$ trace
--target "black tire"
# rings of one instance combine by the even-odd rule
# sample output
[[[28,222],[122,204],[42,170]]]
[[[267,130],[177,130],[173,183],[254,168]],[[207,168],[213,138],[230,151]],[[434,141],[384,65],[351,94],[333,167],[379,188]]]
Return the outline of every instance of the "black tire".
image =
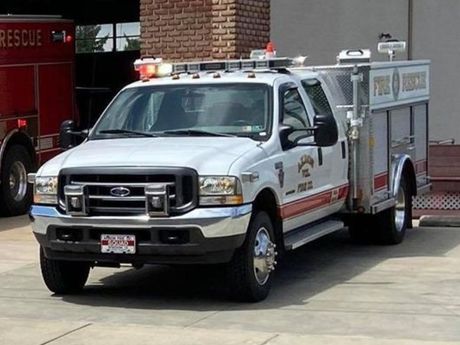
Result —
[[[397,198],[398,205],[382,212],[375,217],[375,224],[377,228],[377,239],[380,244],[389,245],[394,245],[399,244],[404,240],[407,228],[411,223],[412,203],[412,199],[406,179],[403,177],[400,183],[400,189]],[[404,198],[404,204],[401,204],[401,198]],[[397,217],[398,213],[401,217]]]
[[[88,278],[90,269],[90,264],[86,262],[79,262],[55,260],[46,258],[43,248],[40,248],[40,263],[42,276],[46,285],[50,291],[60,295],[71,294],[77,294],[81,292]]]
[[[247,236],[243,246],[236,251],[233,258],[228,267],[229,284],[231,288],[231,292],[233,299],[244,302],[258,302],[264,300],[268,295],[271,288],[273,277],[273,272],[270,272],[268,278],[264,283],[260,283],[256,276],[254,261],[254,256],[257,234],[264,229],[267,231],[270,237],[270,241],[274,244],[274,230],[272,222],[270,218],[266,212],[256,211],[253,216],[249,225]],[[273,259],[276,254],[273,247]]]
[[[25,147],[18,145],[13,145],[7,150],[2,163],[0,175],[2,183],[0,185],[0,212],[6,216],[15,216],[25,214],[29,210],[33,196],[32,185],[27,183],[27,174],[33,171],[34,167],[33,160]],[[10,176],[14,176],[12,183],[14,187],[10,187]],[[25,176],[25,181],[22,180]],[[25,188],[23,185],[25,182]]]

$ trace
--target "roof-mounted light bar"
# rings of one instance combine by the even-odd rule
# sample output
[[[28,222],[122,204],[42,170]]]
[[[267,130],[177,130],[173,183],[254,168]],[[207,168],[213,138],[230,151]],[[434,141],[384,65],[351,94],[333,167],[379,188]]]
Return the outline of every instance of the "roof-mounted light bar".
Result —
[[[173,64],[173,74],[207,72],[224,71],[253,70],[275,70],[286,69],[295,66],[296,64],[294,60],[289,58],[273,58],[271,59],[257,59],[259,60],[251,59],[238,60],[216,61],[199,62],[179,63]]]
[[[154,78],[158,78],[186,73],[189,74],[196,74],[202,72],[215,72],[226,71],[224,72],[241,71],[274,70],[283,70],[289,68],[303,66],[305,61],[306,57],[301,57],[293,59],[289,58],[248,59],[216,61],[196,62],[175,63],[175,64],[164,63],[161,58],[148,57],[144,57],[134,62],[135,70],[139,72],[141,80],[148,80]]]

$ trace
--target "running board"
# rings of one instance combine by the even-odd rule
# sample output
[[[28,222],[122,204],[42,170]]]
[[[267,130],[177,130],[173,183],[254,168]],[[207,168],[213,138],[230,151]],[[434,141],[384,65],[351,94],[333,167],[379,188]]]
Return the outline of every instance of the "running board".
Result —
[[[329,220],[322,223],[320,223],[311,227],[304,228],[285,235],[285,250],[293,250],[302,246],[319,238],[344,228],[344,223],[340,221]]]

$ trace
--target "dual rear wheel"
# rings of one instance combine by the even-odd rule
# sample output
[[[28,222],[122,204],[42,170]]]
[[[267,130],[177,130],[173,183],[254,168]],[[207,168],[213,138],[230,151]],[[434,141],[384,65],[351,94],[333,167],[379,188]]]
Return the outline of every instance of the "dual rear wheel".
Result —
[[[367,242],[371,241],[386,245],[393,245],[401,243],[404,239],[407,228],[410,228],[412,223],[412,197],[406,180],[402,178],[396,197],[396,205],[393,207],[373,216],[357,216],[350,221],[349,230],[352,239],[357,242]]]

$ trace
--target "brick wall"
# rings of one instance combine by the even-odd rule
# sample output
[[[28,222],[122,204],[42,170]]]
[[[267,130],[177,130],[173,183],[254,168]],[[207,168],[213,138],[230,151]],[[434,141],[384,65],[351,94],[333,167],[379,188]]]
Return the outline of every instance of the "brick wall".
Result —
[[[252,49],[264,48],[270,37],[270,0],[141,0],[140,14],[141,18],[141,49],[143,55],[149,55],[160,56],[169,60],[219,59],[247,57]]]

